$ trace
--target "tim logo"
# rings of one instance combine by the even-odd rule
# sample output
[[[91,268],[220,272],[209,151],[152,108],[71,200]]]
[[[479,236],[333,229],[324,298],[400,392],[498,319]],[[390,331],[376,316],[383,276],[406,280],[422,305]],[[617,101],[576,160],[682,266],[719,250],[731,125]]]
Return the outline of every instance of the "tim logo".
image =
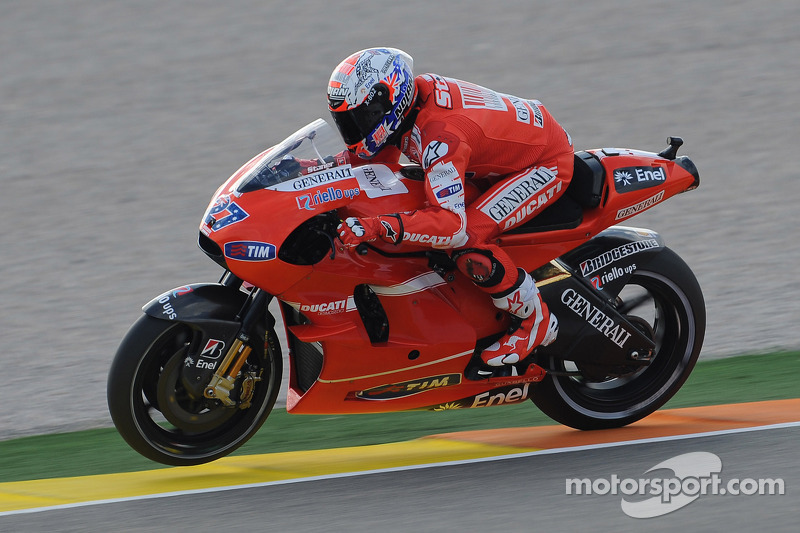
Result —
[[[268,243],[256,241],[235,241],[224,244],[224,253],[225,257],[236,260],[245,261],[269,261],[275,259],[276,255],[276,249],[275,245]]]
[[[455,183],[455,184],[445,187],[436,192],[436,196],[439,198],[445,198],[450,196],[456,194],[462,190],[462,185],[459,183]]]
[[[359,399],[372,400],[388,400],[400,398],[413,395],[431,390],[460,384],[461,380],[461,374],[448,374],[444,375],[433,376],[399,383],[388,384],[361,391],[355,393],[355,397]]]
[[[209,339],[206,345],[199,356],[209,359],[217,359],[224,353],[225,345],[224,341],[213,339]]]

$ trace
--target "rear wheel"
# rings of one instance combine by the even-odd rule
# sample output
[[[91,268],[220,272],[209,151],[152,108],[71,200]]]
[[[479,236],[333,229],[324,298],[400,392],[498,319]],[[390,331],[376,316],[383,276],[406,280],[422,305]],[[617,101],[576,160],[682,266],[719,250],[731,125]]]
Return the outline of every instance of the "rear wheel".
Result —
[[[592,370],[595,377],[589,378],[581,374],[581,367],[573,362],[550,358],[549,367],[554,371],[533,389],[532,400],[542,411],[553,419],[568,426],[584,430],[620,427],[641,419],[658,409],[675,394],[687,379],[699,356],[705,332],[705,306],[702,292],[694,275],[682,259],[669,249],[664,249],[647,266],[637,270],[620,293],[617,302],[618,310],[645,333],[651,336],[656,346],[650,365],[598,379],[595,366]]]
[[[226,407],[220,401],[190,394],[182,384],[180,376],[190,345],[199,332],[182,323],[162,320],[144,314],[132,327],[120,345],[109,373],[107,394],[110,413],[116,427],[128,444],[145,457],[169,465],[193,465],[212,461],[230,453],[246,442],[263,424],[276,401],[281,381],[281,355],[274,332],[260,328],[250,354],[237,380],[235,390],[240,394],[252,395],[249,407]]]

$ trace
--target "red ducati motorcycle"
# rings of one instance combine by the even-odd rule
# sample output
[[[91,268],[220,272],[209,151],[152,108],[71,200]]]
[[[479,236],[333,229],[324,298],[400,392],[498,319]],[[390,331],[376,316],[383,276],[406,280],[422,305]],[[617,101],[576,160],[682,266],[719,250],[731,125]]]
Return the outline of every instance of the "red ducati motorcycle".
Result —
[[[152,460],[171,465],[200,464],[225,456],[247,441],[266,420],[275,403],[281,383],[283,359],[268,304],[276,297],[288,340],[289,380],[286,408],[290,414],[332,414],[379,412],[419,409],[438,410],[506,405],[531,400],[552,419],[578,429],[614,428],[639,420],[662,406],[685,382],[699,355],[705,331],[705,308],[701,288],[692,272],[655,231],[617,224],[699,184],[699,174],[689,157],[675,155],[683,140],[671,137],[661,154],[614,147],[576,152],[574,176],[563,197],[532,220],[501,235],[496,242],[533,275],[548,306],[558,316],[561,330],[555,343],[538,349],[514,366],[499,369],[489,378],[478,376],[478,354],[510,328],[509,314],[498,312],[488,296],[457,270],[449,255],[423,242],[404,241],[399,245],[377,242],[346,250],[336,238],[336,226],[347,216],[369,216],[417,209],[426,205],[423,169],[413,165],[351,164],[337,133],[321,118],[250,160],[217,190],[201,222],[198,246],[225,270],[219,282],[187,285],[165,292],[143,307],[144,313],[123,339],[111,367],[108,382],[108,404],[116,428],[134,449]],[[542,189],[504,198],[512,208],[536,209]]]

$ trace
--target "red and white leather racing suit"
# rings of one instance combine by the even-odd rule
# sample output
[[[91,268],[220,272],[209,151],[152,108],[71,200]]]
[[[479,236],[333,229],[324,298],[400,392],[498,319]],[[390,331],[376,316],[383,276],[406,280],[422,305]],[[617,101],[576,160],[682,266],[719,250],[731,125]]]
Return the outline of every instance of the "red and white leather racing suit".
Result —
[[[519,286],[531,278],[516,267],[510,257],[490,240],[498,234],[525,223],[554,202],[565,192],[573,171],[573,150],[570,137],[540,102],[504,94],[467,82],[432,74],[423,74],[415,79],[418,112],[413,127],[400,138],[399,147],[386,147],[370,161],[397,161],[401,151],[412,161],[422,166],[426,174],[426,195],[431,207],[383,218],[403,240],[429,244],[433,248],[454,249],[453,256],[460,270],[494,298],[495,305],[525,319],[535,311],[541,319],[532,327],[530,347],[540,344],[547,332],[549,314],[534,285],[524,288],[536,309],[521,310]]]

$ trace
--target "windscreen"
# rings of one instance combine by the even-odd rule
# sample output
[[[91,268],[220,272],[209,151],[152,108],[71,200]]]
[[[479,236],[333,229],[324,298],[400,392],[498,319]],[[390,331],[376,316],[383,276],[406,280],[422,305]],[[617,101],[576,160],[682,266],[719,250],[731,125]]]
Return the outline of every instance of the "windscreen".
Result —
[[[324,120],[318,119],[299,130],[279,144],[274,146],[252,160],[239,171],[242,175],[238,179],[234,188],[239,194],[261,189],[272,188],[298,177],[349,164],[349,154],[337,132]]]

